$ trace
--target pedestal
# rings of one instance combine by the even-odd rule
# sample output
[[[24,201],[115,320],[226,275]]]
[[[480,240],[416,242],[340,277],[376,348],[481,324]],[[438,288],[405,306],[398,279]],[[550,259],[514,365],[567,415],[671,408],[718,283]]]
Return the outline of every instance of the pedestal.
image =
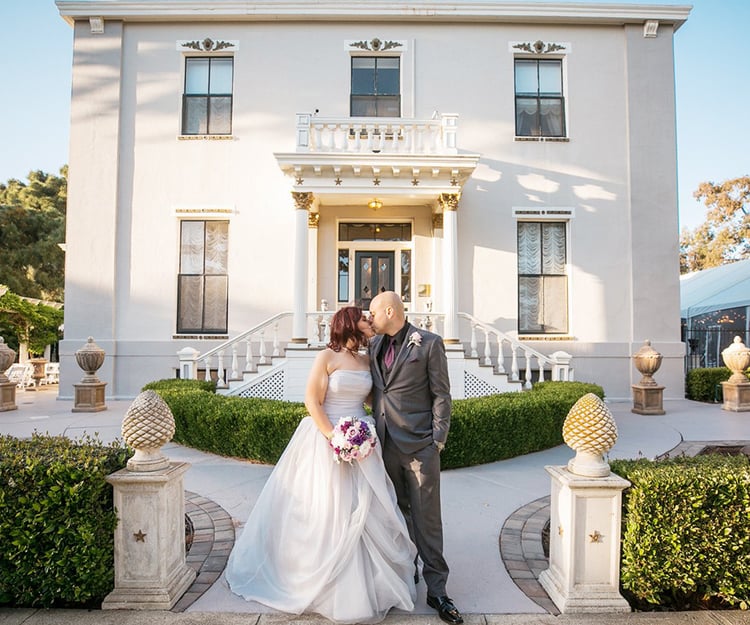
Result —
[[[621,501],[622,492],[631,483],[614,474],[601,478],[581,477],[571,473],[563,466],[545,466],[551,477],[550,536],[549,568],[541,573],[539,581],[562,613],[630,612],[630,606],[619,592]]]
[[[746,383],[721,382],[724,402],[722,408],[724,410],[738,412],[750,411],[750,382]]]
[[[630,412],[643,415],[661,415],[665,414],[663,407],[663,394],[664,386],[654,385],[646,385],[632,384],[633,402],[633,407]]]
[[[105,390],[106,382],[96,382],[94,383],[86,383],[74,384],[75,393],[74,406],[71,412],[96,412],[108,409],[105,403]]]
[[[16,382],[0,382],[0,412],[14,410],[18,408],[16,404]]]
[[[196,577],[195,571],[186,564],[185,548],[183,475],[189,467],[189,463],[172,463],[167,469],[145,472],[134,472],[124,469],[106,477],[114,488],[114,503],[119,519],[115,534],[114,558],[115,568],[115,588],[102,602],[102,609],[170,610],[190,586]]]

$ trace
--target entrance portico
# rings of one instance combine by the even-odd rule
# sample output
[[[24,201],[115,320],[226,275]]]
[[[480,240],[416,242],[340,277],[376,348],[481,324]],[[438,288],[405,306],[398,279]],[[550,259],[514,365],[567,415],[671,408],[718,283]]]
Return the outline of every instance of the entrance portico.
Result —
[[[459,154],[456,145],[457,115],[438,116],[430,120],[371,118],[322,119],[299,113],[297,127],[297,152],[274,154],[283,172],[293,180],[292,193],[295,210],[293,343],[307,343],[306,311],[325,298],[333,309],[352,301],[367,307],[375,291],[395,290],[401,294],[408,310],[439,308],[445,315],[443,336],[447,343],[458,343],[458,306],[457,275],[458,261],[457,212],[462,188],[480,160],[478,154]]]

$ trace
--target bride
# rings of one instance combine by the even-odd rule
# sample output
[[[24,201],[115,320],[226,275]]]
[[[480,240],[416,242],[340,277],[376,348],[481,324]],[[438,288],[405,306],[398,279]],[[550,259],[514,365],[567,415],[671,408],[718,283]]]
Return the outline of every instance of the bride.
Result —
[[[382,620],[392,606],[411,612],[416,595],[414,579],[416,549],[410,541],[406,525],[397,505],[394,489],[385,471],[379,443],[369,456],[360,461],[336,463],[328,440],[339,417],[354,416],[368,420],[374,431],[374,422],[363,410],[371,388],[369,357],[358,352],[373,334],[368,321],[359,307],[349,306],[338,310],[332,318],[330,343],[316,358],[308,379],[305,402],[309,414],[301,422],[269,478],[229,558],[225,577],[234,593],[287,613],[315,612],[337,623],[374,623]]]

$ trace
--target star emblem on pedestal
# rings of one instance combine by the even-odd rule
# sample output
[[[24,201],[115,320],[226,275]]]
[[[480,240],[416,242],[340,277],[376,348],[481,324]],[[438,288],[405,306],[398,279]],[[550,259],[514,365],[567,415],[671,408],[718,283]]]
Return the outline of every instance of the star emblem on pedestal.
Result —
[[[143,533],[141,529],[140,531],[140,528],[138,532],[133,534],[134,538],[135,538],[135,542],[145,542],[145,538],[147,534]]]

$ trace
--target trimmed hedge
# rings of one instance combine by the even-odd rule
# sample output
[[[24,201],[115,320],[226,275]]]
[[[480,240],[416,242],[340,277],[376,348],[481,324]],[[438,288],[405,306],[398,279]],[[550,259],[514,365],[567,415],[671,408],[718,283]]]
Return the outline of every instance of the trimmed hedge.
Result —
[[[621,581],[623,592],[634,608],[643,610],[664,609],[683,610],[688,609],[734,607],[747,608],[750,601],[750,464],[745,456],[708,455],[657,461],[639,460],[615,460],[610,463],[614,472],[631,481],[632,485],[624,494]]]
[[[442,459],[442,468],[448,469],[487,463],[553,447],[562,443],[562,423],[576,400],[591,391],[603,398],[603,389],[596,385],[577,382],[545,382],[537,385],[531,392],[508,393],[472,399],[454,400],[450,434]],[[164,380],[146,387],[154,389],[162,396],[174,414],[176,425],[175,441],[209,452],[271,464],[277,462],[300,421],[307,413],[303,403],[253,398],[230,397],[212,394],[179,380]]]
[[[723,401],[723,395],[720,383],[728,380],[731,375],[731,371],[726,367],[717,367],[715,368],[697,368],[688,371],[686,377],[686,398],[697,401],[706,402],[718,402]]]
[[[0,580],[0,605],[19,607],[97,607],[114,586],[114,530],[118,521],[113,506],[112,488],[105,480],[106,476],[125,467],[131,452],[115,443],[106,446],[90,437],[81,441],[35,434],[29,439],[18,439],[5,435],[0,436]]]

